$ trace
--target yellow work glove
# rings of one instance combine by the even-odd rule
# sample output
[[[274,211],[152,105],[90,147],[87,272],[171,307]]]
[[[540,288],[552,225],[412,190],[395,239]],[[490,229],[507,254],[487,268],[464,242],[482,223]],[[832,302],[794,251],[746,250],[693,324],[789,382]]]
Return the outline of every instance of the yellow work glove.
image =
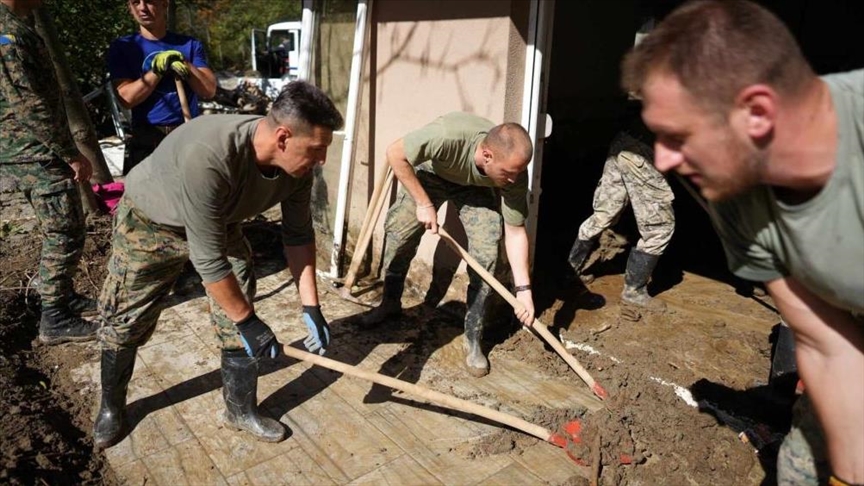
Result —
[[[155,55],[152,62],[151,68],[154,73],[160,76],[164,76],[169,69],[173,71],[182,77],[188,76],[188,69],[185,65],[184,61],[184,57],[181,52],[174,50],[166,50]]]
[[[190,72],[187,64],[183,61],[175,61],[170,64],[170,68],[178,78],[186,80],[185,79],[189,76]]]

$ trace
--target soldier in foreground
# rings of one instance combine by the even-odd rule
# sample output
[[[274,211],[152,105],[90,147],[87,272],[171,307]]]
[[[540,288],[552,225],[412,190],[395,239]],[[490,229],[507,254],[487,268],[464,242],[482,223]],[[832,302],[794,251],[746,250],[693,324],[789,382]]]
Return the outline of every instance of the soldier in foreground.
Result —
[[[741,278],[766,283],[767,290],[794,334],[798,367],[807,395],[797,402],[793,425],[778,455],[778,482],[783,485],[864,484],[864,280],[864,70],[816,77],[790,32],[777,17],[757,4],[740,0],[688,2],[664,19],[625,59],[622,70],[624,89],[640,93],[644,99],[643,119],[657,137],[655,164],[662,172],[674,170],[698,186],[711,205],[713,222],[723,243],[730,269]],[[827,447],[828,464],[822,461]]]
[[[172,132],[156,150],[129,174],[130,183],[116,211],[108,273],[99,300],[99,311],[105,324],[101,331],[101,406],[93,429],[96,447],[109,447],[124,437],[126,394],[138,347],[147,342],[153,332],[171,287],[189,259],[201,276],[210,301],[211,322],[222,345],[221,362],[226,426],[249,432],[258,440],[277,443],[285,438],[285,429],[278,421],[259,415],[257,407],[258,359],[278,355],[280,346],[271,328],[258,317],[252,304],[256,289],[250,245],[243,235],[239,223],[281,203],[284,251],[303,305],[302,317],[310,333],[304,344],[309,351],[323,354],[329,343],[329,326],[320,311],[315,272],[316,247],[310,205],[314,166],[324,163],[333,132],[342,126],[343,118],[321,89],[297,80],[284,88],[267,116],[211,115],[194,119]]]

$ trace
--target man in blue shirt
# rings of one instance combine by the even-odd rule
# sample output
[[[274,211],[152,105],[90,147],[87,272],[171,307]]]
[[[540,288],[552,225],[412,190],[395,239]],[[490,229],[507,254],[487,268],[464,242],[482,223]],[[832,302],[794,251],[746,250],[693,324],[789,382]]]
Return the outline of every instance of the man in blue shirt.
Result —
[[[197,98],[211,99],[216,93],[216,77],[208,66],[203,46],[199,41],[191,37],[167,31],[167,0],[127,0],[130,12],[139,25],[139,32],[113,40],[108,53],[108,68],[113,85],[124,107],[131,109],[132,117],[129,138],[126,142],[126,150],[123,171],[124,175],[152,152],[165,136],[184,121],[174,77],[182,78],[192,118],[198,115]]]

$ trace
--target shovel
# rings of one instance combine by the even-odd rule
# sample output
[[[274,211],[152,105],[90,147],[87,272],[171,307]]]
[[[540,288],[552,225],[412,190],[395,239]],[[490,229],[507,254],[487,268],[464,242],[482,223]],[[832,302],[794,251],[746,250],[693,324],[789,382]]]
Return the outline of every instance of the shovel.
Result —
[[[584,367],[563,346],[549,331],[546,325],[535,319],[531,327],[563,358],[599,399],[603,400],[607,398],[608,394],[602,386],[594,380]],[[455,250],[477,274],[492,287],[515,309],[519,309],[523,307],[516,297],[509,292],[499,281],[484,268],[439,225],[438,230],[439,237]]]
[[[564,434],[557,433],[517,417],[493,409],[378,373],[368,371],[331,359],[286,345],[281,348],[285,355],[315,365],[401,391],[425,401],[465,413],[476,415],[512,428],[564,449],[572,460],[584,466],[584,462],[573,455],[570,451],[572,445],[581,443],[581,422],[577,420],[568,421],[562,427]]]
[[[181,109],[184,120],[184,123],[189,121],[191,118],[191,114],[189,106],[188,100],[184,86],[182,81],[179,77],[175,77],[175,84],[179,100],[181,105]]]
[[[377,181],[366,212],[356,247],[347,273],[339,293],[342,298],[362,305],[369,305],[353,297],[352,288],[356,282],[357,274],[373,235],[375,226],[381,213],[393,180],[394,174],[389,164]]]

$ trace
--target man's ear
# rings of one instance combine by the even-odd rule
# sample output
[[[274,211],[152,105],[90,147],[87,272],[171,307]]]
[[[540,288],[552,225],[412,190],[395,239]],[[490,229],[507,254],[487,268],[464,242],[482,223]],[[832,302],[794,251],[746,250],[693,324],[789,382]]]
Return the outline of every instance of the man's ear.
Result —
[[[274,133],[276,140],[277,145],[280,150],[284,151],[287,145],[289,139],[293,137],[293,134],[290,128],[281,125],[276,127]]]
[[[747,86],[741,91],[736,99],[736,105],[745,117],[745,130],[752,139],[763,140],[773,132],[776,120],[778,99],[777,93],[769,86],[762,84]]]

